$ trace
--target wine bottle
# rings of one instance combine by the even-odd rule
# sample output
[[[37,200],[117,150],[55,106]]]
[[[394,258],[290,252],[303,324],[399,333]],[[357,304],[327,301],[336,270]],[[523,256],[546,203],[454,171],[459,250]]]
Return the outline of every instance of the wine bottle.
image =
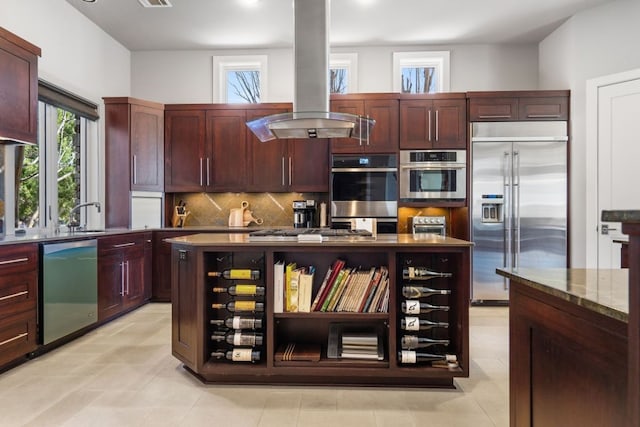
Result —
[[[449,324],[445,322],[435,322],[418,318],[419,317],[411,317],[407,316],[400,320],[400,325],[401,329],[411,331],[426,330],[431,329],[437,327],[448,328]]]
[[[233,331],[229,332],[221,331],[219,332],[215,332],[211,337],[212,340],[220,342],[220,341],[224,341],[235,346],[259,346],[263,344],[263,334],[254,332]]]
[[[403,279],[410,280],[428,280],[436,278],[445,277],[451,277],[452,273],[432,271],[424,267],[404,267],[402,273]]]
[[[426,363],[424,362],[444,361],[457,365],[457,359],[456,355],[446,354],[435,354],[418,352],[411,350],[404,350],[399,352],[398,353],[398,359],[400,363],[407,364]]]
[[[418,300],[406,300],[401,303],[401,309],[403,313],[408,314],[417,314],[426,313],[439,310],[444,311],[448,311],[450,306],[438,306],[426,303],[423,303]]]
[[[211,353],[211,357],[216,357],[214,358],[220,359],[224,358],[236,362],[254,362],[260,360],[260,351],[249,348],[233,348],[231,351],[217,350]]]
[[[226,269],[221,272],[212,271],[208,272],[208,277],[220,277],[231,280],[235,279],[254,280],[258,280],[260,277],[260,270],[250,269]]]
[[[264,312],[264,303],[251,300],[249,301],[231,301],[227,303],[214,303],[210,305],[214,309],[225,309],[231,312]]]
[[[436,345],[448,345],[450,340],[442,339],[434,339],[412,335],[403,335],[401,339],[401,345],[402,349],[409,349],[424,348]]]
[[[223,320],[215,319],[210,319],[210,324],[218,326],[226,326],[226,327],[238,330],[243,329],[253,329],[251,330],[261,329],[263,326],[263,318],[248,317],[238,316],[233,317],[229,317]]]
[[[435,295],[448,295],[452,292],[447,289],[434,289],[425,287],[413,286],[402,286],[402,295],[406,298],[416,298],[427,297]]]
[[[214,287],[212,291],[215,293],[227,293],[232,296],[263,296],[265,293],[265,287],[252,284],[239,284],[226,287]]]

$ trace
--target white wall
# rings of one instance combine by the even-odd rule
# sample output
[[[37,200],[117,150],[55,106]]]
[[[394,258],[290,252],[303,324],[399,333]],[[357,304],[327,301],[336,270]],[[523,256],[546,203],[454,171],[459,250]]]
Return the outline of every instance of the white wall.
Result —
[[[81,14],[64,0],[0,0],[0,26],[41,48],[43,54],[39,60],[39,77],[99,105],[99,114],[103,117],[104,107],[101,97],[110,96],[129,96],[131,90],[130,71],[131,65],[130,52]],[[89,185],[90,199],[104,201],[104,123],[100,120],[96,129],[89,129],[98,141],[93,150]]]
[[[541,89],[571,89],[571,151],[571,222],[572,232],[571,241],[572,255],[571,260],[573,268],[586,266],[586,193],[595,190],[586,187],[586,175],[592,171],[586,171],[586,81],[593,78],[625,71],[640,68],[640,50],[637,45],[640,40],[640,3],[636,0],[619,0],[600,7],[594,8],[575,15],[539,44],[539,85]]]
[[[537,45],[451,45],[447,46],[415,46],[338,48],[331,51],[338,53],[356,52],[358,56],[358,78],[359,92],[392,92],[392,56],[394,51],[437,50],[451,50],[451,91],[486,90],[524,90],[537,88],[538,75]],[[213,103],[212,82],[212,56],[268,54],[268,93],[270,102],[291,102],[293,98],[293,58],[292,49],[271,49],[263,50],[187,51],[154,51],[132,52],[132,96],[164,103]]]

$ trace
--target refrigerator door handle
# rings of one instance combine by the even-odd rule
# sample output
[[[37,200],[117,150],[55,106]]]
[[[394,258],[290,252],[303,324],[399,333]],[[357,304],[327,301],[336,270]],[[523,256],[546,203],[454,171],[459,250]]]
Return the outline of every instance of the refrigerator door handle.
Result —
[[[511,153],[506,150],[503,154],[503,160],[502,164],[503,172],[503,178],[504,210],[505,214],[503,222],[503,266],[507,268],[512,267],[511,259],[510,255],[512,250],[511,245],[512,240],[511,231],[511,206],[512,202],[511,197],[511,171]],[[508,289],[508,278],[502,278],[504,291]]]
[[[517,269],[520,252],[520,154],[518,150],[514,150],[513,159],[513,219],[514,223],[513,242],[513,267]]]

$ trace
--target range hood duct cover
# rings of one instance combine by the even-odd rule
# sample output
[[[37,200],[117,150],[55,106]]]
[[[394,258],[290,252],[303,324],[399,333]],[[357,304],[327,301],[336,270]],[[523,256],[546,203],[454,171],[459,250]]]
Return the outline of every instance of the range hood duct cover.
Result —
[[[341,138],[348,137],[362,139],[368,139],[370,131],[375,124],[375,120],[362,116],[352,114],[329,112],[329,0],[294,0],[294,94],[293,113],[286,113],[267,116],[248,122],[246,126],[263,142],[275,139],[302,138]]]

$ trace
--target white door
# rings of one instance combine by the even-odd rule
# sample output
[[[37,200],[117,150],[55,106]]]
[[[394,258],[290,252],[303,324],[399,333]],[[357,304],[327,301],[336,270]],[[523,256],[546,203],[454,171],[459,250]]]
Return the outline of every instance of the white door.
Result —
[[[640,159],[640,141],[638,130],[640,115],[640,79],[598,87],[598,105],[597,190],[598,218],[602,210],[615,209],[640,209],[640,169],[638,160]],[[627,238],[621,232],[620,223],[600,223],[598,230],[598,268],[620,268],[620,244],[614,241]]]

